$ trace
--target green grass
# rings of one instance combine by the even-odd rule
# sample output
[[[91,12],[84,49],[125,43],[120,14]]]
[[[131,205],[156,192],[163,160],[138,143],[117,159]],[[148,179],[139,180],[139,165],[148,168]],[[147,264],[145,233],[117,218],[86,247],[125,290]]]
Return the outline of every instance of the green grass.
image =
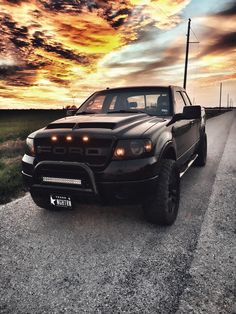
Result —
[[[38,129],[43,127],[53,120],[63,117],[66,114],[61,110],[19,110],[9,110],[11,111],[4,110],[0,110],[0,143],[1,143],[7,140],[14,140],[18,138],[25,139],[29,134]]]
[[[5,203],[9,201],[14,197],[18,196],[23,193],[25,189],[23,185],[21,174],[21,163],[20,158],[9,163],[9,161],[7,162],[3,160],[0,160],[0,192],[1,190],[0,199],[0,204]]]
[[[11,111],[4,110],[0,110],[0,204],[5,203],[18,196],[23,194],[26,190],[23,184],[21,173],[21,159],[24,153],[25,147],[25,140],[28,135],[34,131],[46,125],[50,122],[66,115],[62,110],[52,111],[54,110],[9,110]]]
[[[16,140],[11,140],[0,143],[0,204],[5,203],[9,201],[13,198],[18,196],[26,190],[23,185],[21,174],[21,159],[24,153],[25,145],[23,140],[18,139]]]

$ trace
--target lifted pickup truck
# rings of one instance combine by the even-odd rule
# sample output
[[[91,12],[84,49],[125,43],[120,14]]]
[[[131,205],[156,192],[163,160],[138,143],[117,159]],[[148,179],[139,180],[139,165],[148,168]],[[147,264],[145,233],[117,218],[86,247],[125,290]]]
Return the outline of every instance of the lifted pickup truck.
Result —
[[[75,200],[82,202],[100,201],[104,202],[139,203],[143,205],[144,213],[148,220],[153,223],[168,225],[172,224],[176,219],[179,205],[180,189],[180,178],[193,162],[199,166],[204,166],[206,162],[207,150],[207,137],[205,131],[205,110],[199,106],[193,106],[184,88],[173,86],[140,86],[132,87],[108,89],[96,92],[87,99],[73,115],[53,122],[44,128],[30,134],[26,141],[26,152],[22,159],[23,177],[29,187],[32,198],[38,206],[48,209],[60,207],[71,207]]]

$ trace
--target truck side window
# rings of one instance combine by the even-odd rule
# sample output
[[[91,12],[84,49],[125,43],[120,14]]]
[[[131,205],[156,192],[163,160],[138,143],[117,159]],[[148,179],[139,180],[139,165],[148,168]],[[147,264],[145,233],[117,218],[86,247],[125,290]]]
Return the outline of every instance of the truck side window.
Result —
[[[175,113],[183,113],[183,109],[185,105],[185,104],[184,100],[180,92],[175,92],[175,100],[176,104],[175,109]]]
[[[187,94],[185,93],[187,92],[182,92],[181,95],[182,95],[187,106],[191,106],[192,105],[190,100]]]

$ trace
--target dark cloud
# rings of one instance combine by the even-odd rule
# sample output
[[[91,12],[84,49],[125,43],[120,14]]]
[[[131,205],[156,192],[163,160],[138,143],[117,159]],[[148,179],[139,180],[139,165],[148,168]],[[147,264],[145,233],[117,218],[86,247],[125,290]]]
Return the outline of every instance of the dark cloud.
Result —
[[[0,80],[4,80],[5,84],[9,86],[31,86],[33,85],[35,80],[36,74],[35,70],[38,66],[35,65],[30,63],[31,64],[23,65],[25,66],[10,65],[0,66]]]
[[[224,54],[225,52],[230,50],[236,48],[236,32],[232,32],[223,35],[221,34],[214,36],[214,44],[210,45],[206,48],[203,51],[201,55],[202,56],[209,54],[220,54],[220,53]]]
[[[28,2],[28,0],[7,0],[5,1],[11,4],[15,4],[19,5],[24,2]]]
[[[160,69],[167,67],[173,66],[175,64],[179,63],[179,61],[183,52],[183,48],[179,46],[175,47],[172,47],[165,50],[161,59],[160,60],[148,63],[140,72],[143,73],[148,73],[155,70]]]
[[[42,47],[46,50],[46,51],[55,53],[62,57],[63,58],[76,61],[79,63],[83,64],[87,64],[89,63],[88,59],[84,56],[82,56],[78,54],[76,54],[70,50],[62,48],[62,45],[58,44],[54,45],[46,45]]]
[[[0,20],[4,33],[8,34],[8,38],[15,46],[18,49],[29,46],[28,37],[28,28],[25,26],[21,26],[19,27],[16,22],[13,21],[11,16],[9,15],[7,16],[3,16]]]
[[[68,0],[41,0],[40,3],[47,9],[54,11],[73,12],[80,12],[81,9],[83,5],[81,2],[82,1]]]
[[[69,83],[69,81],[66,81],[62,78],[51,76],[49,77],[51,82],[58,84],[62,86],[69,86],[70,81]]]
[[[119,5],[124,7],[120,9],[116,8],[119,6],[112,1],[94,0],[40,0],[39,2],[43,5],[45,9],[52,11],[64,12],[65,13],[72,13],[76,14],[80,13],[83,9],[87,9],[91,12],[95,10],[100,15],[114,28],[116,29],[123,25],[126,19],[121,15],[126,15],[130,16],[132,12],[130,8],[128,8],[128,1],[119,1]],[[36,11],[35,14],[39,14]]]
[[[109,8],[109,9],[105,11],[104,16],[109,23],[110,23],[113,28],[118,28],[124,24],[126,20],[125,15],[130,16],[132,12],[130,9],[126,8],[121,9],[114,12],[113,13],[112,8]]]
[[[10,38],[11,42],[15,45],[16,48],[20,48],[27,47],[30,45],[29,43],[23,40],[21,40],[15,37],[11,37],[13,38]]]
[[[14,65],[10,66],[12,65],[4,65],[0,66],[0,77],[1,79],[5,77],[6,76],[11,75],[17,72],[17,71],[21,71],[21,67]]]
[[[178,46],[179,47],[172,47],[162,52],[162,56],[161,57],[158,61],[153,61],[137,62],[136,61],[135,66],[133,62],[127,63],[125,63],[125,68],[126,70],[123,76],[122,74],[121,77],[126,78],[127,78],[131,81],[140,78],[144,77],[148,77],[148,75],[151,75],[151,72],[162,71],[163,68],[169,67],[179,63],[183,51],[182,47]],[[119,63],[110,63],[108,68],[124,68],[124,63],[123,65]],[[134,65],[136,68],[137,66],[137,71],[133,72]],[[131,68],[133,73],[129,73],[129,68]],[[150,54],[151,56],[151,52],[150,50]],[[134,57],[135,59],[135,54]]]
[[[138,33],[137,40],[136,38],[135,42],[144,43],[153,42],[161,32],[161,31],[156,28],[155,23],[156,22],[153,22],[149,24],[145,29],[141,29]]]
[[[19,74],[21,74],[21,72],[28,71],[30,71],[35,70],[41,66],[42,66],[42,63],[37,64],[29,63],[25,65],[1,65],[0,68],[0,78],[5,78],[3,77]]]
[[[82,9],[86,8],[90,11],[91,11],[102,8],[102,9],[106,9],[111,6],[110,1],[102,1],[96,0],[98,1],[88,0],[39,0],[39,2],[43,5],[45,9],[48,9],[52,11],[58,11],[72,13],[77,13],[81,12]]]
[[[9,27],[7,28],[12,29],[16,26],[16,22],[13,21],[11,16],[10,15],[6,15],[2,17],[0,17],[1,25],[4,26]]]
[[[236,14],[236,2],[235,2],[230,5],[232,6],[230,6],[226,9],[222,11],[217,13],[216,16],[223,16],[228,17],[235,16]]]
[[[33,34],[33,38],[31,40],[33,47],[37,48],[39,47],[43,47],[45,45],[45,41],[43,37],[44,36],[43,32],[37,31]]]
[[[88,64],[89,62],[88,58],[82,55],[77,54],[72,51],[68,49],[64,49],[62,45],[58,43],[52,44],[47,44],[45,39],[43,37],[43,33],[39,31],[36,31],[33,36],[32,43],[33,47],[37,48],[40,47],[44,49],[45,51],[54,53],[65,59],[73,60],[81,64]]]
[[[31,11],[32,16],[37,18],[38,19],[42,17],[43,15],[41,11],[36,9]],[[32,24],[35,25],[35,23]],[[41,25],[39,24],[38,24],[39,26]]]
[[[12,30],[12,35],[13,35],[18,38],[20,37],[21,38],[27,38],[28,36],[28,28],[24,26],[20,27],[14,27]]]
[[[227,18],[228,25],[231,20],[234,24],[236,13],[236,4],[234,1],[223,10],[217,13],[210,16],[209,18],[212,19],[212,23],[210,23],[210,27],[206,22],[205,31],[201,37],[209,39],[204,43],[205,47],[203,47],[202,51],[198,57],[202,57],[206,55],[223,55],[227,54],[232,51],[236,48],[236,31],[232,32],[227,32],[224,28],[224,22]]]

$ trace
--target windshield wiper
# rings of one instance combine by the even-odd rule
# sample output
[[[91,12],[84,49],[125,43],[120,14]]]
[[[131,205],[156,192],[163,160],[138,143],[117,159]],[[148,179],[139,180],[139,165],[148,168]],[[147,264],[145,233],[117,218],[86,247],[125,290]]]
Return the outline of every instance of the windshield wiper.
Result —
[[[92,114],[96,114],[96,112],[88,111],[80,111],[82,112],[77,112],[76,115],[81,115]]]
[[[115,111],[110,111],[106,112],[107,114],[116,113],[147,113],[145,111],[137,110],[119,110]]]

